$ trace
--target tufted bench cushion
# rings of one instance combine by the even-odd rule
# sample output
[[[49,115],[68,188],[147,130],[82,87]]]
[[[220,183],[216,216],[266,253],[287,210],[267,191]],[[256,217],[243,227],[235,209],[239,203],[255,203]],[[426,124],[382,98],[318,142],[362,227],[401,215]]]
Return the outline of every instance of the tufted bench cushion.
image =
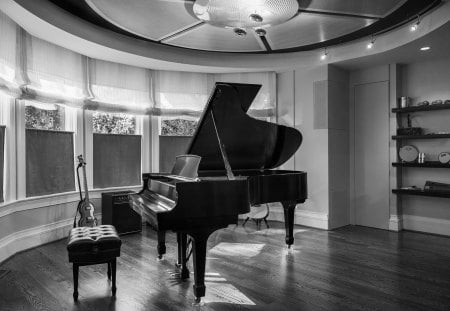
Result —
[[[111,258],[120,256],[121,241],[114,226],[108,225],[102,225],[97,227],[80,227],[72,229],[70,232],[68,240],[67,248],[69,255],[69,262],[95,262],[104,258]]]

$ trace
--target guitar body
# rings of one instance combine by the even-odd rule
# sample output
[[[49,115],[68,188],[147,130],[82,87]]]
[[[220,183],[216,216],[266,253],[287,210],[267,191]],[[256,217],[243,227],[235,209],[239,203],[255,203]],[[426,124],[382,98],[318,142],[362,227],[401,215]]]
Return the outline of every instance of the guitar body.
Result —
[[[78,222],[78,227],[92,227],[97,226],[97,220],[93,213],[95,209],[93,203],[89,199],[89,194],[87,185],[86,170],[85,168],[86,164],[83,159],[82,155],[78,155],[79,164],[77,168],[83,167],[83,171],[85,196],[86,197],[82,198],[81,191],[81,186],[80,189],[80,195],[81,199],[78,205],[77,210],[80,215],[80,218]],[[76,172],[78,173],[78,168]],[[79,181],[79,174],[78,179]]]
[[[82,199],[78,204],[78,210],[80,214],[80,218],[78,222],[78,226],[81,227],[86,227],[84,226],[92,227],[97,226],[97,220],[95,216],[94,215],[94,206],[90,201],[86,201],[86,199]]]

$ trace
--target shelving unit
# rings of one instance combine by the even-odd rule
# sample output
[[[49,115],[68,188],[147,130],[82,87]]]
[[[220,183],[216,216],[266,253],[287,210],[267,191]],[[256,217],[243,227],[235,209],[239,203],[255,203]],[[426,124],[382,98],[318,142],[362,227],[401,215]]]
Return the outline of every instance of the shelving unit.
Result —
[[[396,162],[392,163],[392,166],[397,167],[415,167],[434,168],[450,168],[450,164],[444,164],[437,161],[429,161],[424,163],[410,162]]]
[[[406,113],[413,112],[428,111],[441,110],[450,109],[450,104],[441,104],[437,105],[418,106],[401,108],[393,108],[392,111],[394,113]]]
[[[409,189],[393,189],[392,192],[396,194],[405,195],[409,195],[424,196],[433,197],[450,198],[450,192],[440,191],[433,191],[425,190],[417,189],[419,190]]]
[[[441,139],[450,138],[450,134],[426,134],[424,135],[396,135],[392,136],[392,139],[397,140],[416,139]]]
[[[397,114],[397,118],[399,125],[401,120],[401,114],[404,113],[421,112],[443,110],[450,109],[450,104],[442,104],[438,105],[419,106],[402,108],[393,108],[392,112]],[[398,195],[410,195],[432,197],[450,198],[450,191],[436,191],[417,189],[401,189],[393,189],[392,192]],[[396,135],[392,136],[392,139],[397,141],[397,155],[401,145],[401,141],[406,140],[442,139],[450,139],[450,134],[426,134],[422,135]],[[424,163],[410,162],[396,162],[392,163],[392,167],[405,168],[450,168],[450,164],[444,164],[437,161],[429,161]]]

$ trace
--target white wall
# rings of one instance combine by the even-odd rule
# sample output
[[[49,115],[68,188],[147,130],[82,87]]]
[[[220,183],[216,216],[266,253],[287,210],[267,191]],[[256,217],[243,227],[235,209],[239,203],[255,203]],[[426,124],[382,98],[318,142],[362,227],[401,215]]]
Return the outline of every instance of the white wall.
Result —
[[[348,76],[345,71],[326,65],[284,72],[277,75],[278,107],[278,123],[297,128],[303,134],[303,142],[293,159],[287,162],[282,168],[306,171],[308,175],[308,198],[306,202],[297,206],[296,215],[296,223],[304,225],[327,229],[348,224],[349,213],[348,204],[348,114]],[[282,211],[276,209],[272,219],[282,220]]]

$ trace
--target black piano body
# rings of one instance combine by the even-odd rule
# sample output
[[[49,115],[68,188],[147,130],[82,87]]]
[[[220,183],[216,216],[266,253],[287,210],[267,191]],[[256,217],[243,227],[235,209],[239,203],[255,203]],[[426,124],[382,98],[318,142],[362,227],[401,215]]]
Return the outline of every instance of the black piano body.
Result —
[[[246,114],[261,86],[252,84],[217,83],[204,110],[195,133],[186,153],[202,157],[198,169],[198,178],[159,173],[159,174],[143,174],[144,186],[140,193],[130,196],[132,207],[158,231],[158,252],[161,257],[165,252],[165,231],[170,230],[177,232],[178,248],[178,261],[181,267],[181,278],[190,277],[186,264],[187,252],[186,234],[190,236],[193,242],[194,272],[194,293],[198,301],[205,293],[204,277],[206,254],[206,243],[210,234],[216,230],[237,222],[238,214],[248,213],[251,204],[281,202],[284,208],[286,231],[286,242],[288,246],[293,245],[293,225],[295,206],[305,201],[307,196],[307,181],[305,172],[272,169],[284,164],[300,146],[302,139],[300,132],[296,129],[252,118]]]

